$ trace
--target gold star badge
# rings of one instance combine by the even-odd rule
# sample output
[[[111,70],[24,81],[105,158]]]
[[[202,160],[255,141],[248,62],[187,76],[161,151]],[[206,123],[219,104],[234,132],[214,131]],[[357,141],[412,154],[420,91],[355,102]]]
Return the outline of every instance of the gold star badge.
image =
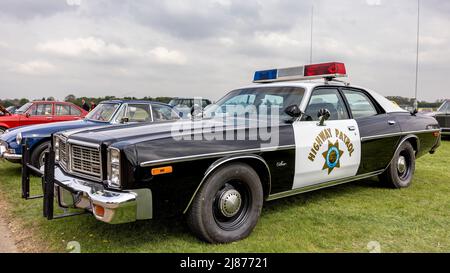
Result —
[[[339,147],[339,143],[337,140],[333,145],[329,140],[328,142],[328,150],[323,153],[322,154],[325,160],[325,162],[322,170],[328,169],[328,175],[332,172],[334,168],[340,168],[340,159],[345,151],[340,150]]]

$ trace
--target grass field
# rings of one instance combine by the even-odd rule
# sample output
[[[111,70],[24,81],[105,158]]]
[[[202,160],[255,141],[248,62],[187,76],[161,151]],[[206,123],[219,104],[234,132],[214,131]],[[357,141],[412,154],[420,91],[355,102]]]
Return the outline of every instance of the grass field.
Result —
[[[20,220],[22,228],[32,231],[33,237],[45,244],[50,251],[65,252],[68,241],[76,241],[80,243],[82,252],[368,252],[368,243],[374,241],[380,244],[382,252],[450,252],[450,141],[444,141],[442,146],[435,155],[428,155],[418,160],[413,184],[409,189],[395,190],[382,188],[376,179],[361,181],[267,203],[263,210],[262,216],[256,228],[249,238],[242,241],[224,245],[212,245],[201,242],[191,235],[182,218],[159,221],[148,221],[116,226],[104,224],[87,215],[51,221],[41,218],[42,200],[24,201],[20,198],[20,169],[18,165],[0,162],[0,191],[6,200],[10,213]],[[34,193],[39,192],[38,178],[32,180]]]

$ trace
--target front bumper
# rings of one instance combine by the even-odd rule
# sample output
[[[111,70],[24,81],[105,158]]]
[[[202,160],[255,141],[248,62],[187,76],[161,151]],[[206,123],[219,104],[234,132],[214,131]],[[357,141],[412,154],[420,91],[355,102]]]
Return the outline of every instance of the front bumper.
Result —
[[[141,220],[152,219],[153,214],[152,207],[152,193],[150,189],[141,189],[129,191],[112,191],[107,189],[101,184],[94,182],[80,179],[68,175],[56,165],[54,171],[54,194],[60,207],[65,208],[75,208],[89,210],[99,220],[107,223],[114,224],[133,222],[137,220]]]
[[[22,159],[22,156],[23,155],[14,153],[16,151],[12,150],[14,152],[12,153],[10,152],[10,148],[9,150],[7,144],[3,143],[0,143],[0,158],[3,158],[14,163],[20,163]]]

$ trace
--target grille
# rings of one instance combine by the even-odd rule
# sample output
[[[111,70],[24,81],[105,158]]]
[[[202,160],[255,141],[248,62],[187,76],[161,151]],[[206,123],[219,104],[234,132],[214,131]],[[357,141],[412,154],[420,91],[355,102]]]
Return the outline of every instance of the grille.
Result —
[[[101,163],[100,152],[98,149],[76,145],[71,145],[71,168],[72,172],[91,176],[100,180],[102,176],[101,167]]]

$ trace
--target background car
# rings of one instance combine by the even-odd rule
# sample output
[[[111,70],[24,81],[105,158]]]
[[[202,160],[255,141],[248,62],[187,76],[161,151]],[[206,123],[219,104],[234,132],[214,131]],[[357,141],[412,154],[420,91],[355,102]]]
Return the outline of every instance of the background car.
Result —
[[[30,163],[39,169],[44,163],[44,155],[50,144],[50,138],[53,133],[61,131],[83,128],[101,127],[128,123],[147,122],[166,120],[179,119],[178,115],[169,105],[157,102],[145,101],[133,101],[115,100],[113,101],[105,101],[101,103],[82,120],[36,125],[13,129],[0,137],[0,148],[4,153],[0,152],[0,156],[14,163],[20,163],[22,158],[22,152],[21,143],[26,143],[27,147],[30,151]]]
[[[435,112],[435,117],[439,123],[443,135],[450,135],[450,100],[447,100],[443,102],[443,103],[438,109],[436,113]]]
[[[197,103],[197,105],[200,101],[200,99],[189,98],[185,98],[175,97],[168,104],[175,108],[181,118],[188,118],[190,115],[191,108]],[[201,99],[201,107],[204,108],[212,103],[211,102],[211,101],[207,99]]]
[[[44,101],[33,101],[22,106],[13,113],[8,112],[4,116],[0,116],[0,136],[8,129],[23,126],[46,123],[58,122],[63,121],[78,120],[84,118],[88,112],[85,111],[76,105],[71,103],[66,102]]]

